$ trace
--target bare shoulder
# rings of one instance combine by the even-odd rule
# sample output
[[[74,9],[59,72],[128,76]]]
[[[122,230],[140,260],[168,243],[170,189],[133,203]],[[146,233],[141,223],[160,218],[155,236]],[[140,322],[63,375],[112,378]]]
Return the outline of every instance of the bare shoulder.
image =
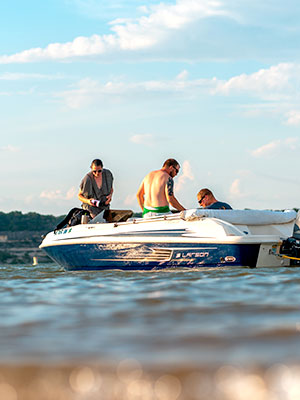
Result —
[[[154,171],[152,171],[145,176],[144,181],[147,182],[151,181],[158,176],[158,175],[160,171],[158,170]]]
[[[161,170],[156,170],[158,171],[152,171],[156,174],[155,175],[158,179],[166,182],[167,181],[169,176],[165,171]]]

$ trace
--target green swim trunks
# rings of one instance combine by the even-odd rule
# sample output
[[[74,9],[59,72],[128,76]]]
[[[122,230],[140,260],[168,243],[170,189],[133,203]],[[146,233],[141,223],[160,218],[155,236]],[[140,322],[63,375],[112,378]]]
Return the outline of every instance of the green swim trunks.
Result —
[[[169,206],[164,206],[162,207],[152,207],[148,208],[144,207],[143,212],[143,217],[146,214],[150,212],[157,213],[166,213],[170,212],[170,210]]]

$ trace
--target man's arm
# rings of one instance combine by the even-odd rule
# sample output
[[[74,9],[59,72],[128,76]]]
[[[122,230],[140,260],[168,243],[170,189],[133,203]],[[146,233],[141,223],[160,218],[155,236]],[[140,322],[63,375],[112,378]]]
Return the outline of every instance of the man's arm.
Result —
[[[80,186],[78,195],[78,199],[83,203],[90,205],[92,205],[91,200],[94,200],[91,198],[87,198],[89,197],[88,193],[90,193],[90,189],[91,185],[90,179],[88,175],[86,175],[82,180],[80,184]]]
[[[105,204],[108,205],[111,201],[112,199],[113,189],[112,187],[108,196],[106,196],[106,199]]]
[[[91,200],[93,199],[87,199],[87,198],[83,196],[81,189],[78,194],[78,199],[83,203],[87,204],[92,205]]]
[[[168,197],[168,201],[171,206],[179,211],[181,211],[185,210],[185,209],[178,201],[175,197],[174,195]]]
[[[168,202],[171,206],[179,211],[182,211],[186,209],[179,203],[179,202],[174,195],[174,182],[172,178],[170,176],[166,184],[166,197]]]
[[[104,172],[108,175],[108,179],[109,187],[111,184],[111,189],[109,193],[106,197],[105,205],[107,205],[111,202],[112,198],[112,195],[114,191],[113,188],[113,181],[114,179],[112,174],[110,170],[106,170],[102,172]]]
[[[144,197],[145,193],[144,188],[144,181],[143,181],[140,186],[137,193],[137,198],[139,205],[143,211],[144,208]]]

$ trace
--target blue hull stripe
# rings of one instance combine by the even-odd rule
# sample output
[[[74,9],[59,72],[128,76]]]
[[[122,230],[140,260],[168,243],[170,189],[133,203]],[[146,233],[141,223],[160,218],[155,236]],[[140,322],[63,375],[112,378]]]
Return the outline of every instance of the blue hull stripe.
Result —
[[[143,270],[160,269],[174,267],[209,267],[242,266],[255,267],[257,262],[258,255],[260,244],[198,244],[170,243],[160,244],[150,243],[146,244],[136,243],[110,243],[106,244],[74,244],[44,247],[44,251],[56,262],[68,270],[103,270],[110,269],[133,270]]]

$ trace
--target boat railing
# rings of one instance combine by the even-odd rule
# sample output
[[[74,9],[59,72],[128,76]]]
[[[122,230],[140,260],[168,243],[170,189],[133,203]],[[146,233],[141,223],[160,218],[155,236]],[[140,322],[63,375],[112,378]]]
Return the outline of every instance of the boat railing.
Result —
[[[120,221],[112,222],[106,221],[108,222],[98,222],[94,224],[103,224],[110,223],[114,225],[114,227],[121,226],[136,224],[140,224],[152,222],[159,222],[167,220],[174,220],[185,219],[181,217],[183,216],[182,215],[179,211],[179,213],[175,213],[164,215],[145,218],[140,217],[136,218],[130,218],[125,221]],[[93,225],[91,223],[91,222],[89,224]]]
[[[145,218],[139,217],[141,218],[131,218],[129,219],[125,222],[118,222],[114,223],[114,226],[117,226],[121,224],[123,225],[130,224],[137,224],[153,222],[159,222],[167,220],[174,220],[183,219],[180,213],[176,213],[172,214],[169,214],[160,216],[156,216]]]

